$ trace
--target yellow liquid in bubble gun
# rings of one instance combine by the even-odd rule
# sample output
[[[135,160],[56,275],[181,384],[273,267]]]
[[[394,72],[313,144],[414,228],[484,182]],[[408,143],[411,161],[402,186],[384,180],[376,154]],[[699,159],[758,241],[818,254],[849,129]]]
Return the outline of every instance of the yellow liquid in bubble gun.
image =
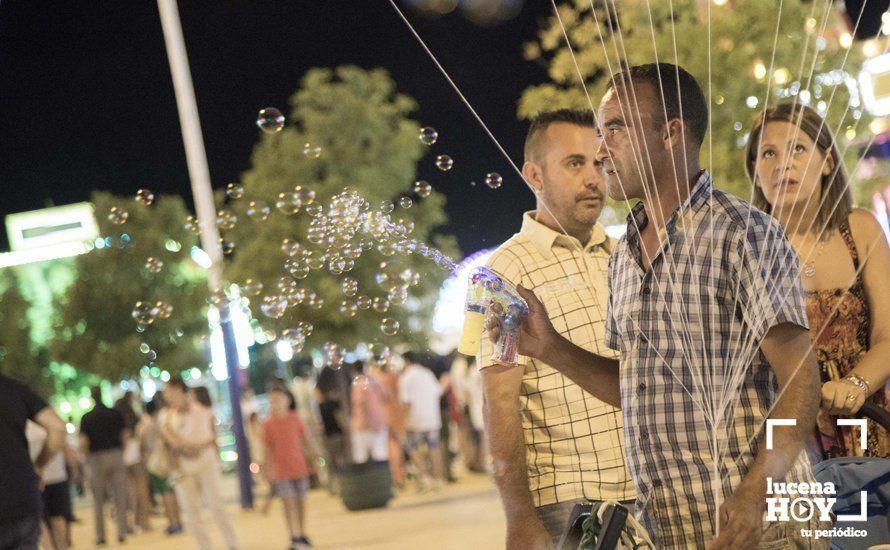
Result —
[[[473,270],[470,277],[465,309],[465,317],[458,350],[462,354],[474,356],[478,353],[480,341],[483,336],[487,317],[496,317],[500,324],[501,332],[490,360],[496,363],[511,366],[518,366],[518,346],[521,321],[528,313],[527,303],[520,297],[513,286],[488,268],[480,267]]]

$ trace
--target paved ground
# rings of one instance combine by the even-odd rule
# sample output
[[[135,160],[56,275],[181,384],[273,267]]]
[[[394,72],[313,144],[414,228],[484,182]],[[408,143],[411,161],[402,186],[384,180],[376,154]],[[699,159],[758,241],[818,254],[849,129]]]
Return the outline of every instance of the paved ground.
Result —
[[[316,548],[333,550],[360,549],[392,550],[411,549],[432,550],[437,549],[502,548],[504,520],[495,488],[488,476],[465,474],[455,483],[447,486],[440,492],[416,493],[408,491],[392,500],[387,508],[360,512],[348,512],[339,500],[323,490],[311,491],[308,502],[308,533]],[[280,503],[276,502],[267,516],[255,511],[242,511],[238,506],[234,477],[226,476],[226,494],[243,550],[285,550],[287,540],[283,514]],[[155,532],[132,535],[122,547],[131,550],[155,549],[174,550],[195,549],[194,541],[186,535],[167,537],[160,532],[165,525],[162,517],[153,517]],[[81,521],[73,527],[74,549],[94,548],[92,507],[82,501],[77,504],[76,513]],[[105,521],[109,537],[116,536],[109,516]],[[214,539],[222,549],[221,539]]]

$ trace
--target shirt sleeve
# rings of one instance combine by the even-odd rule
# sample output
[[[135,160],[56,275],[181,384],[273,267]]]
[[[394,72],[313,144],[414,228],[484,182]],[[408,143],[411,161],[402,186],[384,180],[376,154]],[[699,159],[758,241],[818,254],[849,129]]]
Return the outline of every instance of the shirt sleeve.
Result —
[[[513,252],[503,249],[498,249],[489,259],[486,266],[514,286],[521,285],[531,290],[532,286],[526,279],[520,262]],[[476,365],[480,370],[496,364],[490,359],[494,352],[494,344],[489,340],[488,333],[486,330],[480,339],[480,344],[476,359]],[[524,368],[530,363],[530,357],[519,355],[517,361],[520,366]]]
[[[21,398],[26,410],[28,419],[33,420],[39,412],[48,406],[47,402],[28,387],[22,384],[18,384],[21,390]]]
[[[607,303],[604,334],[604,345],[610,349],[619,351],[619,343],[617,325],[613,314],[612,295],[612,280],[614,276],[614,265],[616,254],[613,253],[609,259],[609,275],[607,278],[608,282],[609,296]]]
[[[737,270],[737,313],[750,331],[752,341],[759,344],[771,327],[785,323],[793,323],[808,330],[808,321],[805,301],[801,285],[797,255],[778,223],[770,219],[760,222],[753,217],[744,238],[736,244],[739,258],[737,262],[733,262]]]

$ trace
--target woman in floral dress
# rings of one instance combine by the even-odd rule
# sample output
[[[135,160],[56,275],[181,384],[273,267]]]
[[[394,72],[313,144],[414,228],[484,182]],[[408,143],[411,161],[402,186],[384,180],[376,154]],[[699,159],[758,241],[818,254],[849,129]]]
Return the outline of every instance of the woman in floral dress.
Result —
[[[800,274],[806,299],[814,352],[820,365],[823,385],[816,435],[807,450],[814,461],[841,456],[867,456],[890,457],[890,435],[874,422],[868,421],[866,449],[860,447],[860,429],[855,426],[837,426],[836,418],[855,416],[866,400],[888,410],[890,403],[887,381],[890,376],[890,248],[883,230],[874,216],[866,210],[853,208],[849,182],[835,141],[827,124],[815,111],[796,102],[769,108],[756,122],[749,136],[746,163],[747,172],[754,185],[754,205],[772,215],[781,223],[800,260]]]

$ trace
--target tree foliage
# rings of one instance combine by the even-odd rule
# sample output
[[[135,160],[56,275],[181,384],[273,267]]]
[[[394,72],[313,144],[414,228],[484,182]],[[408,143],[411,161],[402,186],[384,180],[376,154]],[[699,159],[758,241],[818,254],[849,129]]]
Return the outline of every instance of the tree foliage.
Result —
[[[133,376],[152,361],[160,368],[175,372],[207,363],[202,338],[207,332],[206,307],[207,296],[205,272],[188,257],[192,246],[197,245],[197,237],[184,227],[188,212],[181,197],[160,196],[149,206],[102,192],[95,192],[92,199],[103,240],[96,242],[95,249],[75,259],[76,280],[58,301],[55,334],[50,347],[53,358],[61,363],[67,363],[79,370],[112,380]],[[132,313],[138,301],[154,305],[162,302],[172,307],[172,314],[166,318],[155,310],[154,321],[140,332]],[[129,213],[126,223],[117,226],[107,218],[111,207],[121,208]],[[146,266],[148,258],[155,258],[164,263],[160,272],[152,273]],[[148,344],[149,353],[142,352],[143,344]]]
[[[307,349],[331,340],[349,348],[363,342],[423,342],[437,291],[446,273],[427,259],[414,255],[385,256],[376,248],[364,251],[352,270],[335,276],[325,268],[313,270],[308,277],[295,284],[325,300],[319,309],[305,303],[291,307],[281,319],[265,318],[259,312],[262,297],[280,293],[279,280],[290,275],[283,268],[287,257],[280,244],[286,239],[300,243],[304,249],[326,257],[343,252],[327,243],[313,244],[306,239],[311,218],[304,203],[300,211],[290,216],[275,209],[279,193],[292,193],[297,185],[315,192],[315,204],[327,207],[331,198],[349,186],[375,208],[384,201],[395,202],[392,218],[415,224],[410,238],[436,245],[447,255],[456,252],[455,240],[449,236],[433,236],[435,228],[445,223],[444,197],[435,191],[423,199],[413,193],[417,162],[427,153],[418,138],[420,125],[408,115],[417,108],[413,99],[397,92],[386,70],[364,70],[350,65],[333,69],[313,69],[307,73],[291,99],[291,111],[285,129],[273,134],[263,134],[253,153],[250,169],[243,176],[244,197],[224,205],[220,194],[221,207],[230,210],[239,218],[234,228],[223,233],[235,246],[227,270],[227,278],[243,285],[248,278],[263,283],[262,294],[250,297],[252,313],[262,320],[263,325],[282,330],[295,327],[299,321],[311,322],[315,329],[307,343]],[[422,274],[418,285],[412,287],[406,307],[393,307],[386,313],[363,309],[353,318],[338,311],[341,300],[355,300],[360,296],[383,298],[386,294],[374,280],[384,260],[392,268],[411,268]],[[261,201],[271,207],[272,215],[264,222],[248,218],[246,212],[251,201]],[[401,328],[396,336],[383,335],[379,327],[384,316],[399,321]],[[353,298],[343,294],[340,281],[349,276],[359,282],[359,291]],[[410,197],[414,203],[409,209],[399,206],[400,197]],[[306,154],[306,148],[321,147],[321,155]]]
[[[611,75],[622,67],[658,61],[679,64],[696,77],[710,101],[712,125],[702,151],[702,164],[713,172],[717,185],[747,199],[751,190],[745,175],[743,150],[747,134],[756,116],[762,111],[770,81],[769,104],[792,100],[788,90],[809,95],[811,107],[825,102],[829,122],[844,151],[851,141],[843,136],[853,128],[860,138],[867,133],[867,117],[853,118],[859,108],[848,108],[851,96],[846,87],[829,84],[830,71],[841,70],[854,77],[861,65],[862,53],[858,48],[846,49],[839,45],[840,22],[832,2],[789,0],[779,3],[772,0],[736,0],[710,9],[710,59],[707,1],[677,0],[671,3],[642,0],[603,1],[573,0],[559,5],[559,12],[595,109]],[[527,89],[522,98],[518,114],[527,119],[541,110],[564,106],[586,109],[591,106],[584,92],[559,20],[551,15],[539,33],[538,40],[526,46],[526,57],[546,64],[551,82]],[[845,160],[852,169],[858,152],[850,146]],[[768,71],[772,63],[773,73],[759,78],[754,69],[759,63]]]

